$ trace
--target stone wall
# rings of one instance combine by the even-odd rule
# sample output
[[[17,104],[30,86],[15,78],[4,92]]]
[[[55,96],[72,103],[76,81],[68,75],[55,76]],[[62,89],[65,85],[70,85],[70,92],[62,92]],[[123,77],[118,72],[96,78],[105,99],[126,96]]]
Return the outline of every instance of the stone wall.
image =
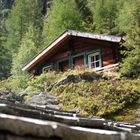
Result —
[[[140,124],[119,123],[103,119],[98,117],[88,118],[82,116],[78,116],[76,113],[72,112],[64,112],[56,109],[46,108],[42,108],[24,105],[25,104],[17,104],[5,101],[6,100],[0,100],[0,140],[139,140],[140,138]]]

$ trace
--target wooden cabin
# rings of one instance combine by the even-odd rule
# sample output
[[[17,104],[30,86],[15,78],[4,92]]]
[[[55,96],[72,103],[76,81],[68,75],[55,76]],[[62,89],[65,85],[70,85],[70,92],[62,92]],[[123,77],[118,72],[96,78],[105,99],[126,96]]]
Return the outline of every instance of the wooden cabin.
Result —
[[[69,69],[80,68],[80,69],[84,68],[88,68],[98,70],[104,67],[116,64],[119,60],[119,53],[118,48],[120,44],[121,40],[121,37],[112,36],[108,35],[92,34],[93,33],[82,32],[71,30],[67,30],[64,32],[59,36],[48,46],[38,54],[21,69],[25,71],[31,72],[35,74],[40,74],[44,71],[54,70],[55,71],[66,71]]]

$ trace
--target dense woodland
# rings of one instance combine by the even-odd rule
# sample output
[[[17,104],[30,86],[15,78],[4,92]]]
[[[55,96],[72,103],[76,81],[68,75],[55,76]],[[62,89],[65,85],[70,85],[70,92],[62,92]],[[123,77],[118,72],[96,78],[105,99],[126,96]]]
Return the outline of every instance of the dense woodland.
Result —
[[[136,117],[135,108],[139,109],[140,105],[136,101],[140,99],[140,44],[140,0],[0,0],[0,81],[0,94],[7,89],[13,90],[17,93],[26,90],[28,93],[26,100],[36,94],[43,92],[50,92],[55,93],[60,101],[60,105],[63,110],[78,109],[82,115],[96,115],[119,120],[134,120]],[[72,71],[72,70],[65,73],[60,73],[50,72],[36,77],[35,79],[29,80],[29,74],[21,72],[22,66],[41,50],[43,49],[62,32],[67,29],[70,29],[95,33],[114,35],[123,37],[123,41],[120,48],[120,51],[122,58],[120,62],[120,70],[116,74],[119,78],[115,80],[111,78],[107,79],[102,76],[92,72],[87,71],[81,72],[76,70]],[[56,87],[53,85],[70,74],[82,74],[86,76],[85,74],[94,75],[97,79],[90,82],[82,79],[80,82],[61,85]]]

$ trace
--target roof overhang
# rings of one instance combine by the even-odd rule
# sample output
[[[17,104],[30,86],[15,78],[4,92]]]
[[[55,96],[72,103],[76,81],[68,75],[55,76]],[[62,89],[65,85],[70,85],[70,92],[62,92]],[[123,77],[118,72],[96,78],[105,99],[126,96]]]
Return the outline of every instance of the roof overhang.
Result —
[[[22,71],[29,71],[39,62],[45,57],[53,51],[51,50],[54,50],[60,42],[61,42],[66,39],[70,36],[73,36],[86,38],[98,40],[109,41],[109,42],[120,43],[122,38],[120,37],[109,35],[96,34],[84,32],[82,32],[71,30],[67,30],[60,35],[47,47],[43,50],[30,61],[24,66],[23,65]]]

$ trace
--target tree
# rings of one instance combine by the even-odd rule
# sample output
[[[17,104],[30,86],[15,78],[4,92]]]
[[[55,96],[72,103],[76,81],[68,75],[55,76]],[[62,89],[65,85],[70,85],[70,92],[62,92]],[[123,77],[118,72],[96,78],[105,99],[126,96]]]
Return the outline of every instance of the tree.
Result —
[[[122,17],[119,18],[122,19],[123,19],[125,14],[129,20],[129,22],[126,20],[120,23],[124,28],[121,28],[123,32],[125,32],[126,33],[124,46],[126,47],[124,52],[123,53],[125,57],[121,66],[121,71],[122,75],[124,75],[130,77],[136,77],[140,76],[140,56],[139,58],[140,50],[140,16],[140,5],[139,0],[135,0],[128,6],[130,7],[124,7]],[[126,25],[128,25],[129,26],[125,28]],[[129,12],[128,10],[129,8]],[[122,21],[121,19],[120,21]]]
[[[128,0],[127,0],[123,2],[122,3],[122,8],[119,9],[119,11],[116,21],[117,21],[117,25],[119,29],[119,31],[124,33],[127,34],[131,28],[133,24],[134,20],[133,17],[134,19],[133,13],[132,15],[133,11],[132,13],[133,10],[132,9],[136,6],[134,6],[132,1]]]
[[[88,6],[88,1],[86,0],[75,0],[78,8],[82,16],[83,20],[83,21],[88,22],[86,23],[92,22],[92,13],[89,7]]]
[[[30,59],[30,57],[34,55],[34,49],[39,50],[37,49],[41,46],[42,40],[42,34],[43,24],[42,5],[42,1],[38,0],[16,0],[15,2],[15,6],[13,6],[13,7],[7,21],[7,29],[8,33],[7,40],[5,45],[6,47],[10,52],[12,56],[12,74],[19,74],[21,71],[21,65],[26,62],[26,60]],[[27,28],[31,28],[32,25],[32,30]],[[30,51],[30,55],[29,53],[28,51]],[[28,36],[27,38],[25,37]],[[32,35],[32,40],[31,38]],[[29,36],[29,40],[28,38]]]
[[[5,20],[6,16],[5,18],[5,12],[8,10],[4,8],[6,7],[3,7],[3,2],[4,1],[0,0],[0,80],[1,80],[9,76],[10,72],[10,64],[11,60],[10,59],[10,55],[7,49],[5,48],[4,43],[6,40],[6,36],[7,34],[5,28]]]
[[[118,11],[118,2],[115,0],[96,0],[96,4],[95,4],[93,16],[93,20],[95,27],[96,32],[103,33],[113,34],[116,33],[116,23],[115,23]]]
[[[132,31],[127,34],[125,38],[126,42],[123,44],[126,46],[125,57],[127,57],[123,59],[123,63],[121,65],[121,71],[122,75],[130,77],[135,77],[140,76],[140,27],[138,27],[134,26]]]
[[[89,3],[89,0],[75,0],[75,1],[80,12],[81,13],[83,26],[85,30],[85,31],[92,32],[95,30],[93,24],[93,20],[92,11],[90,7],[91,5],[93,9],[95,0],[91,2],[91,0]]]
[[[39,41],[40,43],[40,37],[41,33],[40,32],[42,29],[43,23],[41,11],[42,9],[42,5],[41,1],[37,0],[15,0],[15,6],[13,6],[13,7],[7,21],[7,27],[8,35],[6,44],[7,48],[12,52],[10,53],[15,53],[17,52],[20,45],[20,40],[21,42],[22,38],[26,32],[28,28],[30,23],[32,24],[38,33],[36,35],[38,38],[36,43],[37,45]]]
[[[44,40],[44,46],[48,45],[52,40],[62,32],[67,29],[82,30],[83,30],[82,22],[82,17],[77,7],[75,0],[56,0],[52,2],[54,3],[53,4],[52,8],[49,13],[44,20],[44,28],[43,32]]]
[[[22,73],[21,68],[22,70],[22,66],[34,56],[38,51],[38,49],[36,45],[34,39],[35,39],[34,32],[35,34],[34,29],[32,25],[28,27],[28,30],[24,36],[21,41],[21,45],[20,46],[17,54],[15,56],[14,54],[12,65],[12,74],[16,76],[19,75],[23,74]]]
[[[10,55],[7,49],[4,47],[5,35],[2,30],[3,27],[0,22],[0,80],[6,78],[10,75],[10,66],[11,60],[10,59]]]

